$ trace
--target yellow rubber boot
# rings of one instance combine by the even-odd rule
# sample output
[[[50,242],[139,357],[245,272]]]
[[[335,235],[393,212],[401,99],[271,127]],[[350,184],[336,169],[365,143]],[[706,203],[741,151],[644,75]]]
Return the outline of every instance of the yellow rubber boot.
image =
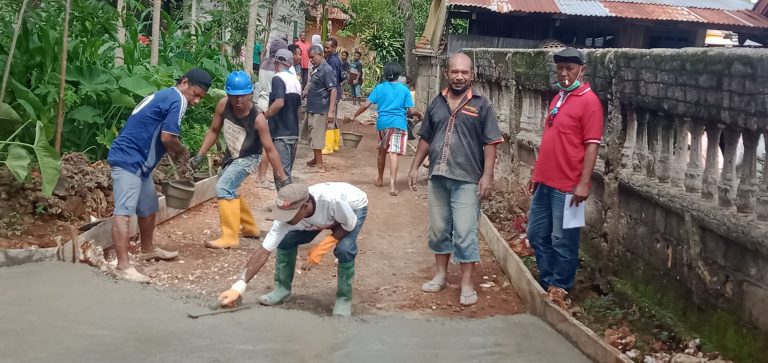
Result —
[[[326,130],[324,147],[322,150],[322,154],[324,155],[333,154],[334,150],[334,130]]]
[[[341,142],[341,131],[338,127],[332,131],[334,131],[334,151],[338,151],[340,150]]]
[[[240,215],[240,198],[231,200],[223,199],[218,199],[218,206],[220,217],[220,225],[222,232],[221,237],[216,240],[204,243],[206,247],[218,249],[229,248],[238,248],[240,244],[239,237]]]
[[[241,233],[243,237],[248,238],[260,238],[260,229],[254,218],[250,209],[246,202],[244,198],[238,198],[240,201],[240,224],[242,227]]]

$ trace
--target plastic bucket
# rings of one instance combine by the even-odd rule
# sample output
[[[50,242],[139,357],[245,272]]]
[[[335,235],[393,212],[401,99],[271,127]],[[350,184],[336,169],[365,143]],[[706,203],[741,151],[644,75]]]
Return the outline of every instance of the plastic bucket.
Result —
[[[188,181],[173,181],[163,185],[162,191],[165,196],[166,207],[183,210],[189,208],[191,200],[194,194],[195,188],[195,183]]]
[[[356,148],[362,139],[363,135],[358,133],[350,132],[342,132],[342,136],[343,144],[346,147],[352,148]]]

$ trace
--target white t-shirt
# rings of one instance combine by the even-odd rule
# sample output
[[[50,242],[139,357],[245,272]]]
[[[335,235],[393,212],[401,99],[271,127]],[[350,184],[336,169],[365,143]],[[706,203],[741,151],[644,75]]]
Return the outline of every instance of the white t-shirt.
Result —
[[[298,230],[321,230],[330,228],[338,222],[344,230],[352,232],[357,223],[357,217],[353,211],[368,206],[367,194],[351,184],[340,182],[327,182],[309,186],[309,192],[316,202],[314,214],[310,217],[302,220],[295,225],[277,221],[274,222],[262,245],[267,251],[274,251],[288,232]]]

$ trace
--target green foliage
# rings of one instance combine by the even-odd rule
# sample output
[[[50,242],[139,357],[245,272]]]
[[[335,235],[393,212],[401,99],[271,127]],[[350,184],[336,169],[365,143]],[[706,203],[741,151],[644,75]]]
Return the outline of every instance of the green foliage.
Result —
[[[126,41],[123,45],[123,65],[115,66],[115,51],[119,45],[117,35],[118,11],[108,3],[98,0],[72,0],[64,100],[66,113],[63,127],[62,152],[79,151],[94,159],[105,159],[109,147],[138,101],[156,91],[173,85],[184,72],[195,66],[206,69],[213,76],[213,87],[223,87],[224,81],[229,71],[236,68],[230,59],[222,54],[223,43],[217,37],[221,24],[214,21],[201,25],[170,18],[164,13],[159,63],[157,67],[149,67],[150,48],[136,40],[151,25],[151,10],[138,1],[128,0],[125,18]],[[59,71],[62,40],[63,2],[46,2],[31,2],[24,16],[13,60],[5,99],[0,101],[0,163],[7,167],[19,182],[29,181],[31,168],[38,168],[44,194],[50,194],[56,185],[60,168],[60,156],[50,145],[54,132],[59,92]],[[0,0],[0,65],[5,65],[9,52],[15,18],[20,7],[20,0]],[[188,108],[184,124],[209,124],[218,97],[206,97],[198,106]],[[219,94],[216,88],[212,88],[208,93]]]
[[[468,19],[454,18],[450,20],[448,31],[454,34],[468,34],[469,23]]]
[[[349,37],[358,37],[362,44],[369,50],[376,52],[372,62],[365,62],[363,92],[370,92],[381,79],[383,65],[390,62],[397,62],[403,65],[405,60],[404,33],[405,14],[401,11],[397,0],[350,0],[349,8],[334,4],[350,15],[350,19],[339,35]],[[422,33],[428,16],[431,0],[414,0],[411,5],[411,10],[414,20],[414,31],[417,36]]]
[[[185,125],[182,129],[181,140],[193,153],[200,149],[206,134],[208,130],[208,124],[200,122],[195,123],[190,123]]]
[[[13,141],[15,137],[29,122],[25,123],[5,141],[0,141],[0,153],[8,145],[8,150],[5,154],[4,160],[0,162],[4,164],[19,182],[24,182],[29,174],[32,161],[31,154],[25,149],[31,149],[35,155],[42,178],[42,190],[45,195],[51,195],[54,188],[58,180],[60,169],[60,158],[57,152],[48,144],[48,140],[42,123],[38,121],[36,124],[34,144],[30,144],[21,142]]]

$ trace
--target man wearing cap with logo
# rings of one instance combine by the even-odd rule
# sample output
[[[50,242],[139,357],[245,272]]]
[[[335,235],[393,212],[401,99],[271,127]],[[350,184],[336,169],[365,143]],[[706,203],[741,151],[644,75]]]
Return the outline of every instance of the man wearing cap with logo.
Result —
[[[134,109],[125,126],[111,145],[107,160],[111,167],[114,198],[114,215],[112,229],[112,237],[117,256],[117,277],[132,281],[146,283],[151,280],[129,265],[128,255],[129,225],[131,216],[137,216],[141,243],[141,258],[145,260],[156,259],[168,260],[177,257],[178,253],[164,250],[153,245],[153,234],[155,226],[155,214],[159,208],[152,172],[167,151],[177,163],[186,163],[190,152],[179,140],[182,119],[189,104],[196,105],[206,94],[211,84],[211,77],[205,70],[194,68],[178,79],[175,86],[157,92],[145,98]]]
[[[367,195],[360,189],[350,184],[338,182],[330,182],[308,186],[298,183],[283,187],[278,193],[277,201],[272,209],[274,223],[262,245],[250,258],[238,281],[218,297],[222,306],[232,306],[246,289],[246,285],[264,265],[270,253],[277,249],[274,279],[275,287],[273,291],[260,297],[260,303],[266,305],[274,305],[285,301],[290,295],[292,282],[294,275],[298,245],[309,243],[323,230],[332,231],[308,255],[304,268],[308,270],[313,266],[319,264],[324,254],[334,247],[334,254],[338,260],[336,300],[332,315],[348,317],[352,312],[352,281],[354,277],[355,259],[358,250],[356,241],[367,215],[368,205]]]
[[[275,74],[272,78],[269,100],[269,108],[263,113],[268,120],[270,132],[282,163],[282,168],[287,175],[291,176],[299,135],[299,108],[301,104],[301,84],[296,75],[289,71],[293,69],[294,55],[287,49],[279,49],[276,54],[274,60]],[[274,174],[276,187],[279,191],[280,185],[277,173]]]
[[[581,83],[585,70],[584,55],[575,48],[566,48],[553,56],[557,69],[558,93],[551,102],[544,124],[544,129],[532,177],[533,196],[529,214],[528,237],[535,252],[542,287],[547,290],[551,299],[565,309],[569,301],[567,294],[573,287],[578,263],[580,228],[563,229],[563,218],[566,196],[571,195],[570,206],[576,206],[585,201],[589,195],[590,183],[602,137],[603,121],[603,108],[599,99],[587,83]]]
[[[238,196],[237,190],[245,178],[257,169],[263,150],[276,173],[276,183],[283,185],[290,183],[290,179],[283,170],[278,153],[273,144],[265,116],[252,101],[253,87],[249,75],[241,70],[230,73],[226,81],[226,89],[227,97],[222,98],[217,104],[211,125],[197,155],[191,160],[193,165],[199,165],[203,157],[216,141],[220,132],[223,133],[226,144],[226,151],[222,162],[216,189],[222,234],[220,238],[204,243],[208,248],[237,248],[240,244],[239,235],[242,227],[242,235],[247,238],[259,238],[260,230],[245,200]]]

